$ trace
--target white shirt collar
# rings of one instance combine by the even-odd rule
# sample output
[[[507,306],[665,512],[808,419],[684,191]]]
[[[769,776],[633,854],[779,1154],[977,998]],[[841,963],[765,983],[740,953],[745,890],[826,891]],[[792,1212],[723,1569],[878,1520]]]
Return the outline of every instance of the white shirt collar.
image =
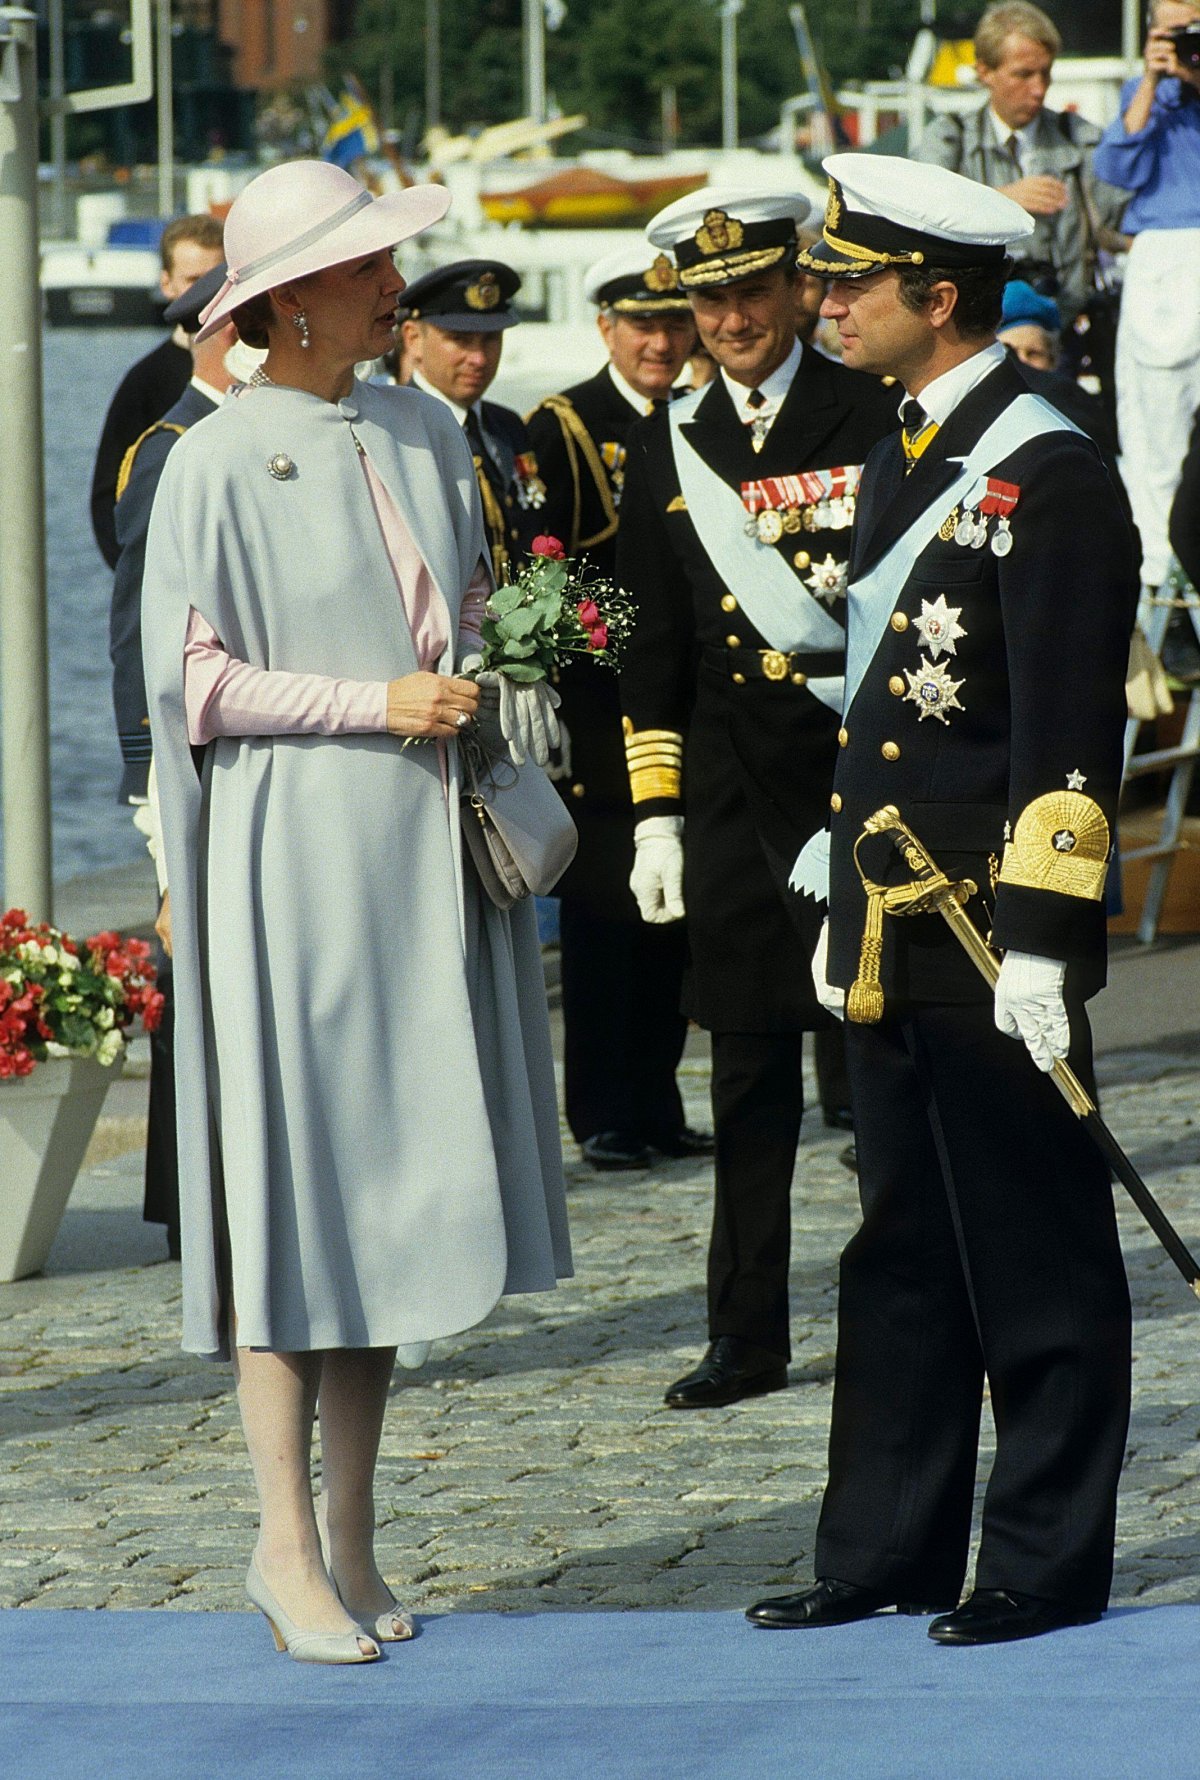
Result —
[[[1010,137],[1016,136],[1021,161],[1034,147],[1038,121],[1037,116],[1026,125],[1016,129],[1006,123],[989,103],[987,108],[992,128],[1001,144],[1007,148]]]
[[[197,390],[218,407],[223,403],[226,391],[220,390],[194,374],[190,381],[191,386]]]
[[[1005,362],[1005,348],[996,341],[981,351],[964,360],[926,385],[916,397],[925,413],[940,426],[944,425],[954,410],[971,390],[998,365]]]
[[[744,424],[757,417],[761,421],[772,421],[781,407],[800,365],[803,350],[801,342],[797,338],[788,356],[777,369],[756,386],[746,386],[731,379],[724,367],[720,367],[720,373],[739,418]],[[753,387],[757,387],[766,400],[754,408],[748,401]]]
[[[623,376],[610,360],[607,369],[615,388],[639,415],[645,416],[653,412],[653,404],[650,398],[642,396]]]
[[[411,380],[417,387],[445,404],[454,414],[460,426],[464,425],[469,410],[438,389],[418,370],[414,369]],[[482,426],[481,404],[477,402],[470,406]]]

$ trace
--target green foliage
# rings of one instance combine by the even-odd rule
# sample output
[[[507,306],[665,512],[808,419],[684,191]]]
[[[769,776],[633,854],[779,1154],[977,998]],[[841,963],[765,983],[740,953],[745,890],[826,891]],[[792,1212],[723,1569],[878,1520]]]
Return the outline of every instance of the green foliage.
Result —
[[[720,24],[716,0],[569,0],[566,20],[546,41],[548,87],[564,112],[585,111],[592,138],[654,147],[660,138],[663,89],[674,87],[682,144],[718,143],[721,129]],[[442,119],[451,131],[501,122],[522,110],[521,0],[442,0]],[[330,77],[352,69],[375,95],[384,62],[392,67],[395,121],[424,127],[425,0],[359,0],[354,37],[329,52]],[[808,0],[808,20],[832,81],[885,76],[904,64],[919,19],[916,0]],[[783,99],[804,90],[804,79],[785,0],[748,0],[738,20],[740,134],[749,141],[775,126]],[[586,133],[566,140],[565,149],[589,141]]]

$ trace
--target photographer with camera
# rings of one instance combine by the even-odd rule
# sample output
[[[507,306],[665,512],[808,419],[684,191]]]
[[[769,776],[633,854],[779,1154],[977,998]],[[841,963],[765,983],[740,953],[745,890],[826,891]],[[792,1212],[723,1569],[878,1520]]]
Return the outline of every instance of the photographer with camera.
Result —
[[[1200,0],[1157,0],[1150,13],[1144,72],[1123,89],[1120,116],[1108,127],[1094,155],[1097,175],[1132,191],[1122,227],[1134,237],[1126,270],[1117,345],[1117,396],[1123,473],[1143,543],[1143,582],[1156,587],[1166,576],[1170,558],[1168,519],[1193,418],[1200,398]]]

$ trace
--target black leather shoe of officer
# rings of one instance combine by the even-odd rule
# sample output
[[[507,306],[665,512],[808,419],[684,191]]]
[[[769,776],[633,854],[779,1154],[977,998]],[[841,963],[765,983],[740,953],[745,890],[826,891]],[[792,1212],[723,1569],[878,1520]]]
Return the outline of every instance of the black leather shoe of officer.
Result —
[[[1095,1623],[1101,1616],[1098,1611],[1081,1609],[1070,1604],[999,1589],[977,1589],[962,1605],[952,1612],[934,1620],[927,1635],[938,1644],[957,1646],[974,1646],[1036,1637],[1065,1627]]]
[[[664,1395],[665,1404],[675,1410],[725,1406],[745,1398],[787,1388],[787,1365],[785,1361],[733,1336],[720,1336],[711,1343],[703,1359],[695,1369],[675,1382]]]
[[[827,1106],[823,1108],[822,1115],[825,1128],[830,1129],[853,1131],[854,1127],[854,1119],[852,1110],[848,1107]]]
[[[667,1158],[681,1158],[708,1156],[714,1153],[715,1144],[712,1132],[696,1130],[684,1125],[680,1130],[665,1137],[656,1137],[649,1140],[651,1148]]]
[[[598,1170],[607,1171],[645,1169],[651,1165],[653,1157],[649,1147],[615,1130],[594,1134],[580,1145],[583,1159]]]
[[[746,1618],[754,1625],[767,1629],[819,1628],[853,1623],[894,1607],[899,1615],[917,1616],[942,1611],[940,1606],[897,1601],[889,1594],[832,1579],[824,1579],[802,1592],[767,1599],[754,1604],[746,1612]]]

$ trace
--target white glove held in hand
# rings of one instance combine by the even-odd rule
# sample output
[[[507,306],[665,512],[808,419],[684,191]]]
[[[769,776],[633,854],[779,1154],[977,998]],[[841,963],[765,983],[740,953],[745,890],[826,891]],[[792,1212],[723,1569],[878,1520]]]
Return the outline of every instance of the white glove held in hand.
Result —
[[[811,964],[811,971],[818,1002],[827,1011],[840,1020],[844,1019],[845,990],[828,983],[826,974],[829,936],[829,922],[827,917],[822,924]]]
[[[630,879],[630,887],[636,899],[642,919],[650,924],[664,924],[684,918],[685,910],[683,895],[683,818],[679,816],[660,816],[641,820],[634,828],[635,860]]]
[[[1062,961],[1010,950],[1003,960],[995,990],[995,1023],[1000,1031],[1023,1040],[1038,1068],[1050,1073],[1056,1059],[1067,1056],[1070,1039],[1069,1023],[1062,993],[1066,967]]]
[[[515,766],[522,766],[528,756],[544,768],[549,762],[552,749],[558,745],[560,733],[554,711],[561,701],[559,695],[546,681],[516,682],[503,672],[487,671],[475,675],[477,683],[482,689],[493,688],[498,691],[500,727]]]

